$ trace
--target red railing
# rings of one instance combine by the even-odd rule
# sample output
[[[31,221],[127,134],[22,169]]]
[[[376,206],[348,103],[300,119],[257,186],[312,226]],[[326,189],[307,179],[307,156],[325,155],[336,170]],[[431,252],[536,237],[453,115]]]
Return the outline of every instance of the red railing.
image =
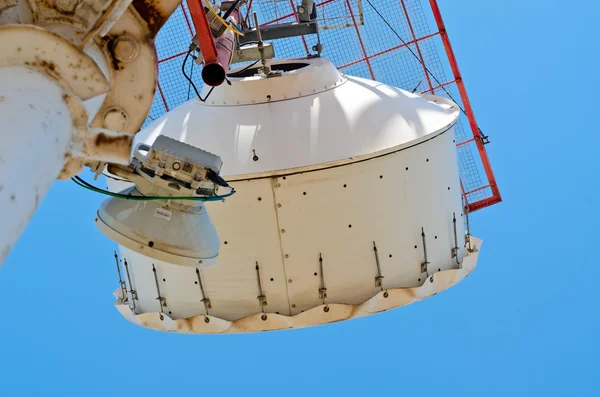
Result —
[[[464,112],[455,128],[457,150],[459,161],[463,194],[470,212],[501,202],[501,197],[476,119],[436,0],[325,0],[317,3],[322,43],[326,46],[323,54],[346,73],[376,80],[411,91],[422,85],[419,92],[447,96],[458,102]],[[151,114],[153,119],[189,99],[185,94],[189,92],[188,83],[181,74],[181,62],[198,23],[184,2],[159,33],[156,44],[159,55],[159,80],[157,96]],[[262,25],[297,21],[296,4],[300,0],[250,0],[241,14],[250,16],[253,11],[257,11]],[[278,58],[304,56],[316,41],[313,36],[280,40],[274,45]],[[188,0],[195,2],[191,9],[195,9],[196,4],[201,5],[201,0]],[[193,78],[200,87],[199,72]]]

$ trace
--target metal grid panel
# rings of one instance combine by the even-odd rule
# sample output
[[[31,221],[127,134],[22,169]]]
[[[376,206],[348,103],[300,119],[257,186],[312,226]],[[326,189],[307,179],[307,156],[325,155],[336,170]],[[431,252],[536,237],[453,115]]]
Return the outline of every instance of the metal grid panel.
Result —
[[[435,0],[325,0],[317,3],[322,42],[325,47],[323,55],[330,59],[345,74],[372,79],[407,90],[449,97],[468,110],[468,102],[449,42],[445,40],[445,34]],[[194,31],[185,1],[177,10],[157,35],[156,46],[159,62],[159,79],[156,96],[147,123],[196,95],[181,72],[181,66]],[[460,173],[464,196],[471,212],[501,201],[474,116],[463,112],[455,130]],[[250,0],[242,9],[245,25],[251,24],[252,12],[256,12],[262,25],[296,21],[295,0]],[[316,36],[290,38],[276,41],[275,50],[278,58],[306,56],[317,42]],[[186,68],[197,86],[202,87],[199,67],[189,60]],[[442,58],[437,48],[442,49]]]

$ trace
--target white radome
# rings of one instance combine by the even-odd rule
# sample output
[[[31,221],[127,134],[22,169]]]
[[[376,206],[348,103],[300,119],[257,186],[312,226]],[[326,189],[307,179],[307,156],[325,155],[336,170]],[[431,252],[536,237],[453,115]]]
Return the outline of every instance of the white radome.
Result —
[[[236,69],[230,73],[230,83],[216,87],[204,103],[194,98],[159,118],[136,135],[136,142],[150,145],[161,134],[221,156],[223,163],[221,174],[238,192],[224,202],[207,203],[206,207],[222,243],[216,265],[203,269],[154,260],[120,246],[121,257],[127,262],[135,297],[117,291],[117,308],[130,321],[153,329],[189,333],[237,333],[305,327],[369,315],[423,299],[456,284],[474,270],[478,249],[466,250],[463,208],[453,128],[459,116],[459,108],[446,98],[411,93],[373,81],[343,75],[325,58],[300,59],[276,61],[272,68],[285,70],[280,77],[236,77]],[[115,192],[129,185],[109,179],[109,188]]]

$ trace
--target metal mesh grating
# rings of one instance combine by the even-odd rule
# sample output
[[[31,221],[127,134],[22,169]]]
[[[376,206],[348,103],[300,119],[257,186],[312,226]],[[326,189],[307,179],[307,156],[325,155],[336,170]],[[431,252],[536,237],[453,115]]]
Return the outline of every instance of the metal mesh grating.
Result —
[[[321,40],[324,46],[324,55],[346,74],[372,79],[410,91],[416,89],[420,92],[450,97],[462,107],[464,107],[449,58],[430,4],[434,4],[435,0],[325,0],[317,3]],[[184,1],[157,35],[156,48],[158,56],[159,78],[155,100],[146,124],[196,95],[180,71],[194,31],[189,9]],[[455,129],[460,174],[464,195],[472,211],[500,202],[500,197],[475,122],[463,113]],[[296,21],[295,0],[248,0],[241,10],[247,25],[251,24],[252,13],[256,12],[262,25]],[[306,56],[317,42],[316,35],[277,40],[275,44],[276,57],[280,58]],[[185,67],[197,86],[201,89],[200,68],[190,59]],[[438,48],[442,49],[443,57],[439,56]]]

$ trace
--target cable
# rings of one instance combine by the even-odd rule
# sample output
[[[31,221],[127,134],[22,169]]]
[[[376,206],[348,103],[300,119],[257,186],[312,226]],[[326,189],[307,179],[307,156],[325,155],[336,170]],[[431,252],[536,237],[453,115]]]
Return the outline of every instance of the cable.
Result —
[[[190,81],[193,81],[193,75],[194,65],[192,62],[190,69]],[[190,84],[188,85],[188,89],[187,100],[191,99],[190,98],[190,95],[192,84]],[[194,56],[191,57],[194,58]]]
[[[367,2],[390,29],[405,46],[423,67],[430,76],[435,80],[438,85],[448,96],[453,102],[455,102],[463,114],[467,115],[466,111],[463,108],[452,96],[445,88],[443,85],[429,69],[426,65],[424,61],[420,59],[410,47],[407,43],[390,24],[371,2],[370,0],[366,0]],[[478,132],[484,144],[489,143],[488,137],[484,134],[478,126]]]
[[[220,16],[218,14],[212,7],[208,1],[209,0],[204,0],[205,5],[206,5],[213,15],[223,24],[225,28],[231,31],[235,34],[243,37],[244,35],[243,33],[232,27]]]
[[[70,178],[78,185],[86,189],[112,197],[136,201],[170,200],[179,200],[200,201],[204,202],[221,201],[226,198],[232,196],[236,192],[234,188],[230,188],[230,192],[224,195],[216,196],[201,197],[179,196],[137,196],[115,193],[95,187],[79,177],[77,176]]]
[[[205,98],[202,98],[196,86],[193,82],[191,78],[189,77],[185,71],[185,66],[188,59],[192,51],[193,50],[189,50],[182,64],[182,68],[181,69],[184,76],[189,82],[189,83],[193,88],[197,96],[200,101],[205,102],[213,91],[214,87],[211,87]]]
[[[223,16],[224,21],[225,20],[230,16],[233,11],[237,6],[241,0],[235,0],[232,4],[227,10]]]
[[[231,75],[235,75],[244,72],[252,67],[257,64],[260,60],[256,60],[256,61],[248,65],[242,69],[238,71],[232,72]]]

